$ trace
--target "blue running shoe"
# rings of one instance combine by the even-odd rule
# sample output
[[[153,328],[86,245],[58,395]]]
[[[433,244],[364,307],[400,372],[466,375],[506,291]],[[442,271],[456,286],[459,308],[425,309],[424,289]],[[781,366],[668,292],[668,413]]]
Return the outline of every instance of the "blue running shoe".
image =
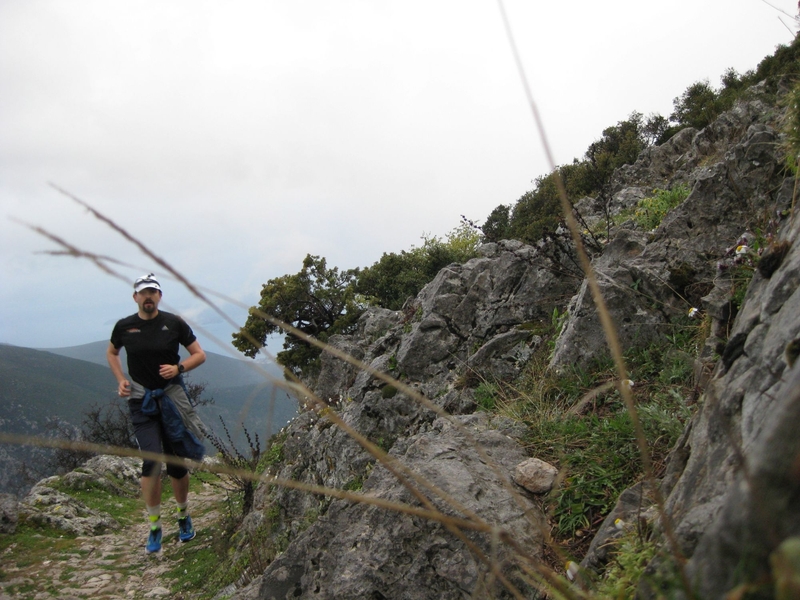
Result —
[[[186,517],[180,518],[178,519],[179,531],[179,538],[181,542],[187,542],[195,537],[196,533],[193,527],[191,517],[187,515]]]
[[[146,546],[146,552],[149,554],[161,551],[162,543],[161,545],[162,537],[162,531],[160,527],[150,530]]]

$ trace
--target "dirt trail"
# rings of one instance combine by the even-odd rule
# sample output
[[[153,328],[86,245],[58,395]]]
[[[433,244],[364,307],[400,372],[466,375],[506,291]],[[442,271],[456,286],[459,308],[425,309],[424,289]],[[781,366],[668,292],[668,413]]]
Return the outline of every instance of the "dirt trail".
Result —
[[[139,523],[122,527],[116,532],[89,537],[78,537],[69,552],[53,551],[53,558],[25,566],[2,564],[5,577],[0,582],[0,600],[22,599],[39,600],[82,600],[88,598],[94,600],[162,598],[173,600],[189,600],[192,595],[170,591],[174,581],[169,575],[185,557],[181,547],[199,549],[211,546],[213,531],[212,524],[222,518],[218,511],[222,505],[225,493],[218,487],[203,482],[201,489],[194,485],[190,498],[190,509],[197,534],[195,538],[183,545],[177,539],[177,524],[174,519],[174,500],[164,501],[162,517],[164,537],[161,552],[147,555],[144,546],[148,531],[148,525],[143,516]],[[5,563],[0,555],[0,563]]]

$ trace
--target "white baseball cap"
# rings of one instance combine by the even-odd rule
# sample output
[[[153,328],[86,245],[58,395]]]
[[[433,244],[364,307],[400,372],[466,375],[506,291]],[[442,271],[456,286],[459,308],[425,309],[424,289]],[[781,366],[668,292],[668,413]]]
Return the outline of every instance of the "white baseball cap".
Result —
[[[147,275],[143,276],[136,279],[134,283],[134,291],[139,292],[144,289],[148,288],[152,288],[161,291],[160,285],[152,272]]]

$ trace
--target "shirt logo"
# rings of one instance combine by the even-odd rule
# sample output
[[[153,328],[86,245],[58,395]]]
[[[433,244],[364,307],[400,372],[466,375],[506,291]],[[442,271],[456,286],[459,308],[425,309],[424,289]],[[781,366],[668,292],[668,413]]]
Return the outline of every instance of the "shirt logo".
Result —
[[[164,331],[169,331],[169,328],[165,325],[164,325],[161,330]]]
[[[141,331],[140,329],[136,328],[131,328],[125,331],[128,333],[140,333]]]

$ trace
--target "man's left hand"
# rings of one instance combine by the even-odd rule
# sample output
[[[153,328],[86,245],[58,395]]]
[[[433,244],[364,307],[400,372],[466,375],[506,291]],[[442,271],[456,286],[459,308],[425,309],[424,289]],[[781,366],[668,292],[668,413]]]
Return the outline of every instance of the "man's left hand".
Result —
[[[162,378],[169,380],[177,377],[179,373],[179,369],[178,365],[164,364],[160,366],[159,373]]]

